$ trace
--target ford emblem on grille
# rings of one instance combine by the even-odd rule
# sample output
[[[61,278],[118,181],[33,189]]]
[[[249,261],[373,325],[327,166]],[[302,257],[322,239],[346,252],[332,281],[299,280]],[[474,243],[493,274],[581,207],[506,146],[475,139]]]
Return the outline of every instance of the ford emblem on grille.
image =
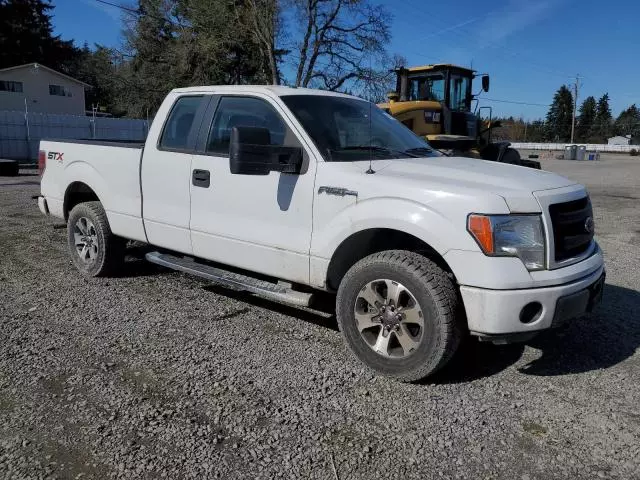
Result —
[[[585,221],[584,226],[585,232],[589,233],[590,234],[594,233],[594,222],[592,217],[587,217]]]

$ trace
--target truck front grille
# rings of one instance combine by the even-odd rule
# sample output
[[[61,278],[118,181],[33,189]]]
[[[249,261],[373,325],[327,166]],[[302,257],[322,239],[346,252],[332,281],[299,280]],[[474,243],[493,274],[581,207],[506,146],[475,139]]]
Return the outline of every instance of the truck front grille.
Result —
[[[568,202],[553,204],[549,206],[549,212],[552,224],[555,247],[555,261],[558,262],[576,257],[587,251],[591,244],[594,235],[592,207],[588,196],[584,198]]]

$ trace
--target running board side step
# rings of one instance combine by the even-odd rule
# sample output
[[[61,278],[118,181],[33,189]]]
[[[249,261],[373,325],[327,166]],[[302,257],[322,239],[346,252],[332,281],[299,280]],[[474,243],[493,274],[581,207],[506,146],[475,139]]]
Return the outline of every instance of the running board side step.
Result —
[[[313,294],[292,290],[290,284],[281,282],[277,283],[270,282],[228,271],[208,265],[198,263],[188,257],[180,257],[158,252],[150,252],[145,255],[146,261],[172,269],[197,276],[225,286],[247,291],[266,298],[298,306],[306,307],[310,305]]]

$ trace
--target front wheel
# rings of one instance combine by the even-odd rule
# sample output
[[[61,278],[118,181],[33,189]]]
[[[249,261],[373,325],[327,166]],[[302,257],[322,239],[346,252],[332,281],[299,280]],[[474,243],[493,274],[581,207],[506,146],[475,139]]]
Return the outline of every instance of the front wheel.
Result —
[[[80,272],[88,276],[106,276],[115,274],[121,268],[125,254],[125,240],[112,234],[104,209],[99,201],[77,204],[68,215],[68,246],[73,263]]]
[[[339,325],[348,346],[365,365],[378,373],[408,382],[420,380],[434,373],[445,365],[456,351],[461,337],[458,296],[453,282],[443,270],[424,256],[409,251],[391,250],[371,255],[358,262],[347,272],[338,289],[336,310]]]
[[[518,151],[512,148],[507,148],[501,157],[500,162],[510,164],[517,165],[521,165],[521,157]]]

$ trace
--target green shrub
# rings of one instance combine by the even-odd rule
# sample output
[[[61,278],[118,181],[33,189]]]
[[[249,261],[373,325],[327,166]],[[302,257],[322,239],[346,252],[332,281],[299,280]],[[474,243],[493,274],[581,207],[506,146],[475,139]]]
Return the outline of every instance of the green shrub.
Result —
[[[639,153],[638,149],[631,149],[630,151],[630,155],[632,156],[636,156],[640,155],[640,151]]]

